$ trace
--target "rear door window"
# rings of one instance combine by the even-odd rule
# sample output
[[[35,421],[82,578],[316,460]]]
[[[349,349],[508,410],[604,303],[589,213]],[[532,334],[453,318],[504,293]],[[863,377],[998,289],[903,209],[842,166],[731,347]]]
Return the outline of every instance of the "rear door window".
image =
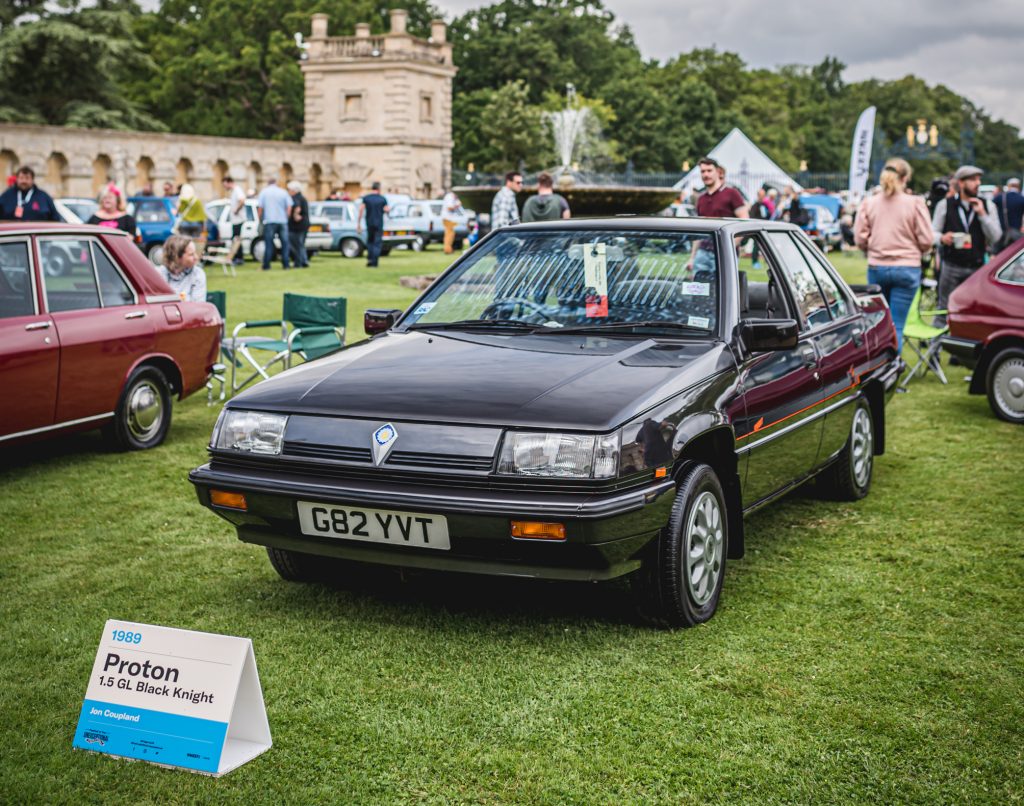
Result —
[[[29,258],[29,245],[27,241],[17,241],[15,242],[0,242],[0,319],[31,315],[35,314],[32,273]]]
[[[100,297],[91,248],[91,239],[73,238],[59,238],[47,239],[39,238],[39,247],[48,309],[51,313],[96,308],[100,307]]]
[[[105,251],[95,241],[91,243],[103,308],[135,304],[135,293]]]

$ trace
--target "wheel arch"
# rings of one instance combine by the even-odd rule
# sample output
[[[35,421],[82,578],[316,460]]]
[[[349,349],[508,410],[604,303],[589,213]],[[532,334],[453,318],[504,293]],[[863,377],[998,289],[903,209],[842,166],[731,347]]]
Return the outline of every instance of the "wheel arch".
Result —
[[[984,345],[978,361],[973,371],[969,389],[970,394],[977,394],[982,395],[986,394],[987,376],[993,358],[1006,348],[1014,347],[1024,349],[1024,337],[1014,333],[1007,333],[994,337]]]
[[[141,368],[150,366],[160,370],[167,380],[173,394],[180,400],[183,390],[183,377],[180,367],[171,357],[163,354],[145,356],[137,361],[126,374],[122,388],[134,372]]]
[[[726,498],[729,534],[728,559],[741,559],[744,554],[744,532],[741,485],[739,475],[734,433],[729,425],[720,425],[696,435],[685,444],[677,456],[673,466],[673,478],[680,481],[687,465],[695,462],[709,465],[719,478]]]
[[[874,429],[874,439],[873,454],[877,456],[885,453],[885,437],[886,433],[885,422],[885,391],[881,381],[873,380],[864,385],[862,392],[864,399],[868,402]]]

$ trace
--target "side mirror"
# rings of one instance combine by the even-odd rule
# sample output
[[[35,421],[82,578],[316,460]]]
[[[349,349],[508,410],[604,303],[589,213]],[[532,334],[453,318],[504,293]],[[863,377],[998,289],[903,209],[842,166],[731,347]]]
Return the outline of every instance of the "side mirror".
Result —
[[[391,328],[403,313],[402,309],[367,309],[364,314],[364,330],[366,334],[372,336],[385,331]]]
[[[796,348],[798,341],[799,327],[797,322],[792,319],[745,319],[740,321],[738,328],[741,341],[746,349],[752,353],[782,350],[790,350]]]

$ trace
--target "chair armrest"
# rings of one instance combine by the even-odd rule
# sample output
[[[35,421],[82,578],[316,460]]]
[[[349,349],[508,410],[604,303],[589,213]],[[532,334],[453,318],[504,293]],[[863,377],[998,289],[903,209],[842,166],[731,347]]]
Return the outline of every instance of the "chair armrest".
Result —
[[[282,320],[254,320],[252,321],[242,322],[234,328],[232,335],[233,337],[246,328],[266,327],[283,325]]]
[[[343,341],[344,331],[344,327],[336,326],[311,326],[303,328],[296,328],[288,335],[287,340],[289,351],[291,351],[294,340],[300,335],[304,334],[309,335],[313,335],[329,333],[333,332],[338,334],[339,339]]]

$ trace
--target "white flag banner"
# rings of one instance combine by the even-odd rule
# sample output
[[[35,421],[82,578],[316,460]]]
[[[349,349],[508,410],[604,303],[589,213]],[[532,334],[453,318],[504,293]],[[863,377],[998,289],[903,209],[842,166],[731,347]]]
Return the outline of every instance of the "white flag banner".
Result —
[[[849,179],[850,201],[855,203],[864,195],[867,181],[870,171],[873,135],[875,122],[876,107],[872,106],[864,110],[859,117],[854,135],[850,158]]]

